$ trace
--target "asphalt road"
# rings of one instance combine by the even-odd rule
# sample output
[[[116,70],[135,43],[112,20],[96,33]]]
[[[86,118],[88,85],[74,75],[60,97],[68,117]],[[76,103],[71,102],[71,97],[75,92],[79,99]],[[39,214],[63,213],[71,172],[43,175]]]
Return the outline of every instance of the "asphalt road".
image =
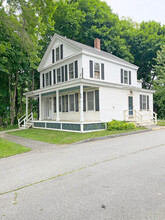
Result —
[[[133,135],[120,137],[112,139],[92,142],[89,143],[43,149],[34,151],[24,154],[2,159],[0,159],[0,219],[29,220],[36,220],[40,219],[49,220],[85,220],[98,220],[102,219],[115,220],[165,220],[165,129],[163,130],[154,131]]]

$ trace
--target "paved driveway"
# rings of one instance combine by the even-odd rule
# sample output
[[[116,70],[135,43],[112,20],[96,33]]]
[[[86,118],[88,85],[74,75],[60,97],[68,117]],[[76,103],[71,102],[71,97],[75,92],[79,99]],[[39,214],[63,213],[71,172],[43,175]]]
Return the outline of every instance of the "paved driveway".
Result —
[[[59,148],[50,148],[45,151],[37,151],[11,157],[0,160],[0,197],[0,219],[72,219],[111,219],[115,220],[122,219],[126,220],[139,219],[165,220],[165,214],[165,130],[160,130],[145,133],[121,137],[113,139],[99,141],[82,144],[66,146]]]

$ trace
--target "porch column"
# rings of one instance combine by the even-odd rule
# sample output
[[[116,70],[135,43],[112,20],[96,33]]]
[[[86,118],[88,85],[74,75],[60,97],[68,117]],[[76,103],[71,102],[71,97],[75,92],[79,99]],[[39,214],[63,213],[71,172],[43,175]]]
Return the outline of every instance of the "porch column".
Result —
[[[59,115],[59,90],[56,90],[56,121],[59,121],[60,120]]]
[[[26,96],[26,116],[28,116],[28,96]]]
[[[41,94],[39,94],[39,120],[42,120],[42,107],[41,98]]]
[[[83,122],[84,121],[83,108],[83,85],[80,85],[80,122]]]

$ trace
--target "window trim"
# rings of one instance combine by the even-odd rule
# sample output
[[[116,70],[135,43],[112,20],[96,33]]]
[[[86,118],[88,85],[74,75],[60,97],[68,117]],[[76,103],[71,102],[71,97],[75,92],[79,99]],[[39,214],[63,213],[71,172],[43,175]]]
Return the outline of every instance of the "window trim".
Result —
[[[69,102],[68,100],[69,108],[69,110],[68,108],[69,112],[76,112],[75,109],[75,93],[70,93],[69,95],[68,93]],[[70,110],[70,96],[73,95],[74,99],[74,110]]]
[[[132,85],[132,71],[127,69],[121,68],[120,69],[120,83],[126,85]],[[125,72],[127,72],[127,82],[125,82]]]
[[[87,90],[86,93],[86,111],[93,112],[91,111],[96,111],[95,108],[95,90]],[[88,107],[88,94],[89,92],[93,92],[93,108],[94,106],[93,110],[89,110]]]
[[[149,111],[150,110],[149,105],[150,107],[149,102],[150,98],[149,95],[140,94],[139,97],[139,99],[140,103],[139,101],[140,107],[140,111]],[[146,108],[143,108],[144,103],[146,106]],[[145,99],[145,103],[143,99],[145,96],[146,101]]]
[[[89,77],[90,79],[99,80],[105,80],[105,62],[98,61],[94,60],[89,60]],[[95,78],[95,63],[98,63],[99,65],[99,74],[100,72],[99,76],[101,76],[99,78]],[[91,73],[90,65],[92,65],[92,71],[94,72]],[[102,73],[102,66],[104,66],[104,70]],[[104,71],[104,78],[102,78],[102,74]]]

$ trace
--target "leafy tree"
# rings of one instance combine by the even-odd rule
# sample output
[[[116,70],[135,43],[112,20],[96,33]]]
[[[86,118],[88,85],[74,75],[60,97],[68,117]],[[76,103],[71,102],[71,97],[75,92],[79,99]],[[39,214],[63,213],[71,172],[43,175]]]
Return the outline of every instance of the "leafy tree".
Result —
[[[154,94],[155,108],[157,112],[159,118],[164,118],[165,120],[165,45],[160,48],[162,49],[157,52],[157,56],[155,60],[156,61],[156,65],[154,67],[155,72],[157,76],[157,77],[154,83],[154,87],[156,91],[155,96]]]

